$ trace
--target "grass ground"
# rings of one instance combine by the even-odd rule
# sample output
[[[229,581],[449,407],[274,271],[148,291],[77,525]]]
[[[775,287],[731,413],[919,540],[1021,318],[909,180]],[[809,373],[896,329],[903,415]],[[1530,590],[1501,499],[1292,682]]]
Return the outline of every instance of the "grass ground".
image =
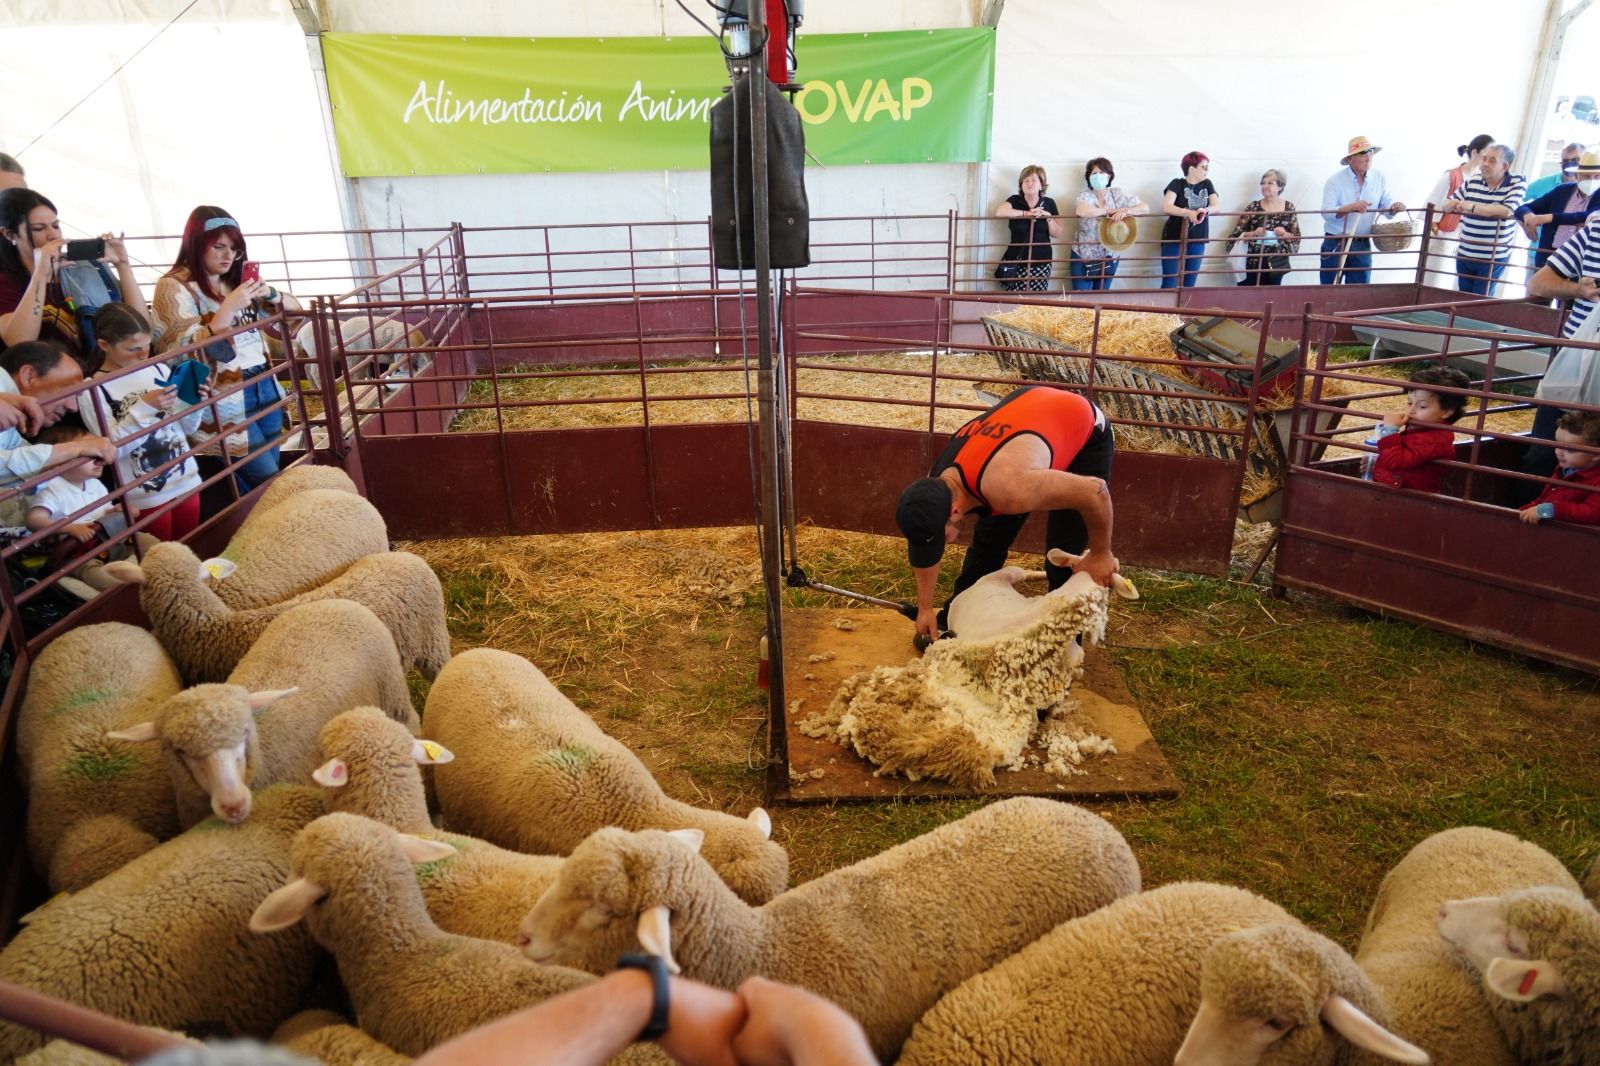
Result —
[[[1304,595],[1275,598],[1263,587],[1167,573],[1133,572],[1145,599],[1114,606],[1107,647],[1185,790],[1175,801],[1097,803],[1139,853],[1148,886],[1185,878],[1224,881],[1258,890],[1352,947],[1380,877],[1408,848],[1432,832],[1455,825],[1487,825],[1526,836],[1578,870],[1600,851],[1600,752],[1592,742],[1600,711],[1600,681]],[[739,529],[437,542],[408,545],[432,561],[445,583],[457,649],[486,643],[526,655],[605,728],[637,751],[672,795],[740,814],[761,800],[765,695],[756,685],[757,645],[764,619],[753,532]],[[984,801],[901,802],[782,808],[773,812],[777,838],[790,850],[797,882],[879,851],[973,809]],[[821,580],[894,598],[912,595],[901,545],[886,538],[802,528],[798,558]],[[829,603],[821,594],[804,593],[794,605]],[[946,583],[960,553],[948,553]]]

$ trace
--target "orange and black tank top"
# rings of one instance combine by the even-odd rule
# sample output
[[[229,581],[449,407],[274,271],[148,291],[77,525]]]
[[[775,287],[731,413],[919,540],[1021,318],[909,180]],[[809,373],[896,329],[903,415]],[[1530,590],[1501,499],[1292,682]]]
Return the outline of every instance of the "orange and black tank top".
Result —
[[[981,501],[983,513],[994,513],[979,487],[987,465],[1002,446],[1018,436],[1030,434],[1043,440],[1051,451],[1050,469],[1065,471],[1086,442],[1096,426],[1097,414],[1093,405],[1080,394],[1046,387],[1029,386],[1012,393],[992,408],[958,428],[929,474],[936,477],[944,470],[954,466],[968,492]]]

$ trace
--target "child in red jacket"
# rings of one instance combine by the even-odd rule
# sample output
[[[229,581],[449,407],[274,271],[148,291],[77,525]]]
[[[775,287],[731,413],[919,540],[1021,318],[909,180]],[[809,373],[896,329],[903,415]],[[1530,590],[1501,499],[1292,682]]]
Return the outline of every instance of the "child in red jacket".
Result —
[[[1410,422],[1453,423],[1463,414],[1466,396],[1433,391],[1433,385],[1462,390],[1470,387],[1470,379],[1462,371],[1444,366],[1430,366],[1410,374],[1406,411],[1385,415],[1383,426],[1378,427],[1377,454],[1372,471],[1372,480],[1383,484],[1433,493],[1440,492],[1443,468],[1435,461],[1454,457],[1454,432],[1447,427],[1410,427]]]
[[[1568,411],[1557,422],[1554,448],[1561,485],[1547,485],[1540,496],[1521,510],[1520,519],[1531,524],[1548,519],[1589,524],[1600,524],[1600,453],[1576,450],[1571,445],[1584,444],[1600,448],[1600,413]],[[1594,486],[1593,492],[1576,486]]]

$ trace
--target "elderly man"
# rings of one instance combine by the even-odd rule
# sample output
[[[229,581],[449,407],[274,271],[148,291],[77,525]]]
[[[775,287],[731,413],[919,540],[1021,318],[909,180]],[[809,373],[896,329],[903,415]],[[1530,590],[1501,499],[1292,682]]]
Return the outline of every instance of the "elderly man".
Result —
[[[94,456],[111,465],[116,459],[116,449],[105,437],[91,436],[60,444],[28,444],[23,438],[21,430],[33,433],[58,421],[77,398],[70,391],[83,381],[81,367],[59,343],[35,341],[11,346],[0,355],[0,485],[8,485],[28,478],[47,467],[81,456]]]
[[[1325,238],[1321,245],[1320,280],[1322,284],[1363,284],[1368,282],[1371,268],[1371,250],[1372,212],[1382,211],[1391,217],[1405,208],[1405,204],[1391,200],[1383,173],[1371,168],[1371,157],[1382,149],[1361,135],[1348,141],[1347,154],[1342,159],[1343,168],[1325,181],[1322,204]]]
[[[23,188],[27,186],[25,172],[21,164],[11,155],[0,152],[0,190],[11,188]]]
[[[1509,261],[1516,224],[1513,215],[1524,199],[1526,183],[1522,175],[1511,172],[1510,167],[1515,160],[1515,151],[1504,144],[1492,144],[1483,151],[1479,172],[1466,182],[1455,198],[1446,200],[1439,206],[1446,212],[1459,213],[1462,217],[1457,246],[1457,282],[1461,292],[1489,296]]]
[[[1513,214],[1529,237],[1531,264],[1535,271],[1544,266],[1554,252],[1583,225],[1589,215],[1600,209],[1600,151],[1583,149],[1581,145],[1571,144],[1562,150],[1559,182],[1542,193],[1534,191],[1539,182],[1530,185],[1527,199]]]
[[[1113,457],[1113,434],[1103,413],[1080,394],[1039,386],[1021,388],[957,430],[927,477],[910,484],[900,497],[895,519],[908,542],[908,556],[917,584],[917,633],[935,639],[946,626],[947,609],[934,612],[933,603],[944,546],[958,536],[958,524],[968,513],[979,516],[952,598],[982,577],[1003,567],[1011,545],[1032,510],[1049,511],[1046,544],[1077,555],[1087,547],[1081,566],[1104,586],[1119,569],[1111,549],[1112,507],[1107,485]],[[1073,571],[1046,563],[1050,588],[1060,587]]]

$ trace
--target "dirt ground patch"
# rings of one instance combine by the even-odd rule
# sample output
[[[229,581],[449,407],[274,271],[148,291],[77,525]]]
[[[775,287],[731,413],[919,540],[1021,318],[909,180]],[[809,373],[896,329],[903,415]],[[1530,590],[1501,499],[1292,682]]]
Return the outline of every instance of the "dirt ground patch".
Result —
[[[1114,608],[1107,645],[1186,792],[1179,800],[1096,804],[1135,846],[1150,886],[1188,877],[1229,882],[1263,892],[1349,946],[1354,943],[1379,878],[1410,846],[1436,830],[1463,823],[1493,826],[1530,838],[1578,869],[1600,850],[1600,754],[1592,741],[1600,712],[1600,681],[1308,596],[1273,597],[1263,588],[1158,571],[1133,571],[1145,599]],[[445,584],[457,649],[486,644],[526,655],[608,731],[638,751],[670,794],[686,801],[743,814],[762,799],[766,701],[755,680],[763,610],[753,529],[434,541],[405,545],[432,561]],[[774,810],[775,835],[791,852],[796,882],[875,853],[982,805],[979,800],[796,807]],[[799,558],[817,579],[895,599],[913,594],[901,544],[887,538],[801,528]],[[786,593],[792,604],[867,611],[814,592]],[[949,553],[946,589],[960,553]]]

